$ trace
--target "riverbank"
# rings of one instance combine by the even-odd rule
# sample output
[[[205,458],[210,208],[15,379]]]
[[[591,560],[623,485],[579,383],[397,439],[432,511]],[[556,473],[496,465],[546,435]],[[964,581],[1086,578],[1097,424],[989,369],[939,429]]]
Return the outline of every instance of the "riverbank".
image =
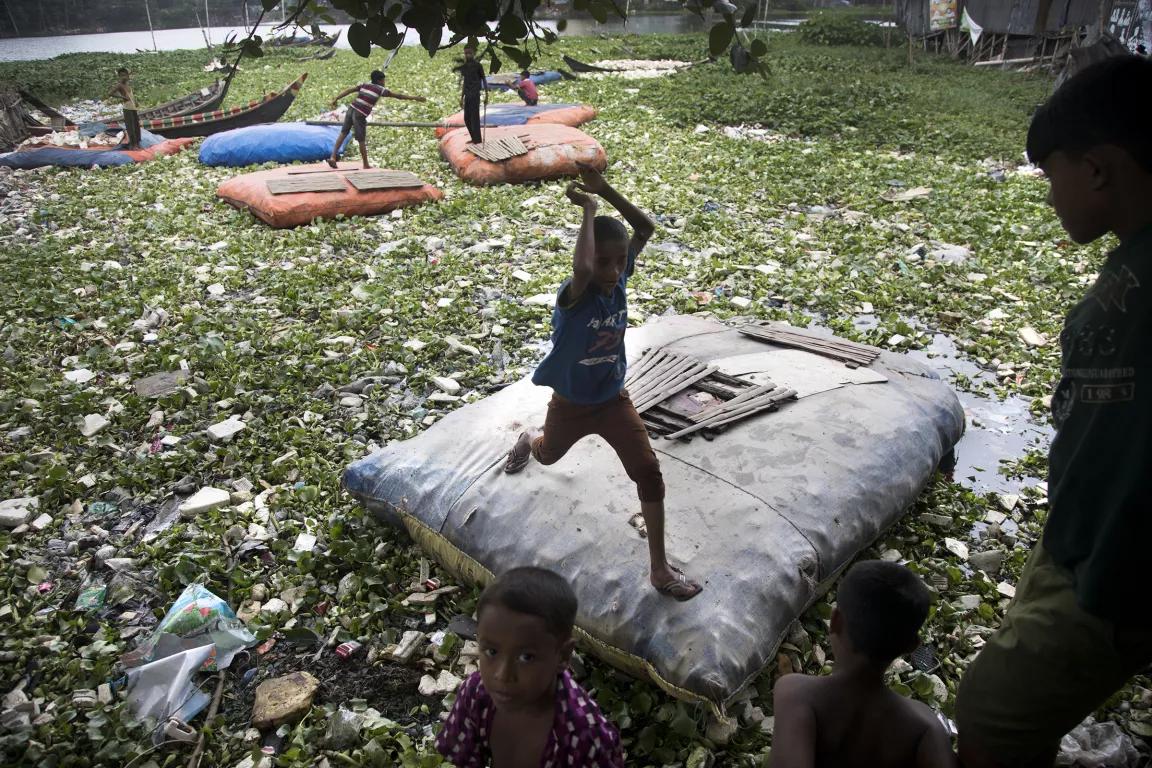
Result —
[[[204,765],[233,766],[252,749],[246,717],[257,679],[307,668],[325,683],[308,717],[283,735],[281,765],[438,765],[427,744],[445,697],[418,693],[419,675],[447,665],[429,654],[426,669],[383,660],[381,650],[414,626],[434,633],[473,609],[477,595],[470,587],[440,598],[429,626],[425,608],[405,601],[422,572],[422,553],[361,510],[338,486],[342,467],[379,445],[413,436],[453,410],[531,372],[548,336],[549,310],[527,299],[554,291],[569,271],[577,212],[562,200],[563,182],[475,189],[461,184],[440,159],[430,131],[369,129],[373,164],[412,171],[446,191],[444,202],[395,215],[273,231],[215,199],[216,185],[236,172],[199,166],[193,152],[130,168],[0,175],[0,283],[11,288],[0,314],[0,499],[34,496],[51,521],[18,537],[0,530],[0,575],[11,587],[1,601],[3,680],[9,690],[25,675],[45,717],[35,728],[0,738],[5,765],[84,756],[90,765],[123,765],[150,747],[146,730],[129,722],[120,694],[91,707],[74,693],[117,680],[116,659],[147,634],[188,583],[201,582],[236,608],[257,597],[286,604],[249,621],[265,648],[227,674],[221,717],[209,738]],[[611,181],[661,222],[629,289],[634,322],[672,312],[818,321],[847,337],[939,361],[943,376],[989,408],[970,414],[969,433],[996,433],[1000,404],[1013,406],[1013,433],[1048,423],[1044,405],[1057,374],[1061,319],[1097,269],[1109,244],[1075,247],[1044,202],[1047,185],[1019,160],[1027,117],[1049,88],[1043,77],[975,69],[898,50],[818,48],[770,35],[771,79],[735,76],[725,61],[656,81],[581,78],[540,87],[544,100],[593,103],[602,111],[586,130],[606,147]],[[1044,429],[949,477],[937,476],[906,517],[863,554],[905,561],[934,585],[938,602],[924,634],[941,666],[925,672],[901,661],[890,673],[896,688],[950,714],[959,677],[1003,608],[1046,515]],[[578,670],[608,716],[620,725],[630,765],[763,766],[771,747],[771,685],[781,671],[828,672],[830,594],[808,611],[734,714],[738,727],[727,734],[704,713],[585,656]],[[152,104],[205,86],[206,51],[151,54],[76,54],[49,61],[0,64],[0,79],[17,79],[53,102],[100,97],[116,64],[133,68],[140,100]],[[299,62],[287,52],[244,63],[229,104],[282,87],[307,69],[310,79],[285,120],[312,119],[340,89],[363,80],[372,63],[340,50],[330,62]],[[389,87],[432,100],[382,104],[395,120],[433,120],[457,108],[451,58],[405,49],[389,70]],[[700,58],[706,42],[696,36],[566,40],[543,59]],[[159,524],[177,501],[203,485],[227,489],[240,508]],[[1151,730],[1146,679],[1139,679],[1100,713],[1134,732]],[[339,705],[373,711],[356,743],[335,756],[323,736]],[[147,375],[186,368],[189,378],[159,402],[139,396],[132,385]],[[329,637],[359,640],[376,651],[343,665],[319,646]],[[88,577],[109,583],[104,608],[86,613],[75,600]],[[332,392],[370,372],[383,372],[383,384],[349,399]],[[454,378],[461,401],[430,400],[434,375]],[[226,443],[213,440],[205,430],[230,416],[246,426]],[[91,413],[108,423],[86,437],[80,427]],[[300,534],[317,537],[309,553],[297,551]],[[677,524],[676,491],[670,488],[669,526]],[[1025,327],[1045,338],[1037,347],[1020,337]]]

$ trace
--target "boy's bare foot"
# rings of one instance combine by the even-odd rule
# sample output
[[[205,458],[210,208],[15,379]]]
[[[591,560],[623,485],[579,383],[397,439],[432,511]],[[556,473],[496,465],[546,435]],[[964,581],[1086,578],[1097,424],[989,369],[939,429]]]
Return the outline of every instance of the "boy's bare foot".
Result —
[[[338,167],[336,158],[328,158],[327,163],[331,168],[335,169]]]
[[[371,169],[371,166],[368,164],[364,164],[362,168],[362,169],[366,170]]]
[[[514,447],[508,452],[506,462],[503,471],[507,474],[514,474],[523,470],[529,462],[531,455],[531,446],[532,438],[529,432],[526,431],[521,433]]]
[[[662,574],[653,573],[651,582],[659,593],[672,598],[680,602],[685,602],[692,599],[702,592],[702,586],[695,582],[688,579],[679,569],[669,565],[666,572]]]

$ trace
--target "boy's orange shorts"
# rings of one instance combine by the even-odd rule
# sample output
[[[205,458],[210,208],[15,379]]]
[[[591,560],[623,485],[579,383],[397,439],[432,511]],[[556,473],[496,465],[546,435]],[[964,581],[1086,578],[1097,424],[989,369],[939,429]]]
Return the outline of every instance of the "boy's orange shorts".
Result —
[[[589,435],[598,435],[611,445],[619,457],[628,475],[636,483],[640,502],[659,502],[664,500],[665,489],[658,459],[650,444],[647,431],[627,392],[623,389],[617,397],[603,403],[581,406],[554,393],[550,402],[542,436],[533,441],[532,454],[541,465],[549,465],[559,461],[577,441]]]

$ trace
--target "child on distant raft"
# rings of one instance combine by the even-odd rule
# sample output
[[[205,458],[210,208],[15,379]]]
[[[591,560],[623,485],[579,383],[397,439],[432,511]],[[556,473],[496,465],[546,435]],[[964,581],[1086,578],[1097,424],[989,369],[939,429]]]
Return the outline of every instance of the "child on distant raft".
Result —
[[[141,148],[141,127],[134,92],[130,82],[131,74],[127,68],[122,67],[117,70],[117,80],[107,97],[119,99],[123,105],[123,122],[129,150],[136,150]]]
[[[658,459],[650,444],[646,428],[626,391],[622,389],[627,364],[623,339],[627,325],[626,282],[633,273],[637,256],[655,229],[652,221],[604,180],[596,169],[581,163],[582,182],[570,184],[566,193],[571,202],[583,208],[583,220],[576,240],[572,277],[560,287],[552,320],[553,349],[536,370],[532,382],[554,389],[542,434],[534,430],[523,432],[509,454],[503,471],[510,474],[523,470],[532,456],[544,466],[558,462],[579,439],[598,434],[616,451],[629,477],[636,483],[649,546],[651,583],[660,593],[684,602],[698,595],[702,588],[668,563],[665,551],[664,485]],[[598,194],[622,214],[635,231],[629,240],[627,228],[611,216],[596,216]]]
[[[379,99],[383,97],[423,102],[428,100],[423,96],[411,96],[391,91],[384,87],[385,74],[377,69],[370,73],[370,82],[351,87],[341,92],[331,103],[331,107],[335,109],[339,100],[349,95],[356,94],[356,98],[348,110],[340,133],[328,162],[332,168],[336,168],[339,152],[350,132],[358,143],[364,169],[370,168],[367,154],[366,135],[367,120]]]
[[[485,72],[482,65],[475,59],[476,45],[470,42],[464,49],[464,62],[454,69],[461,77],[461,94],[460,105],[463,112],[466,126],[470,136],[470,143],[478,144],[483,142],[480,108],[482,95],[486,105],[488,97],[487,91],[484,86],[485,80]]]
[[[624,762],[618,734],[565,666],[575,645],[572,635],[577,607],[576,597],[565,578],[542,568],[524,567],[507,571],[486,588],[477,604],[479,671],[463,682],[447,721],[436,741],[437,751],[456,767],[475,768],[491,765],[500,768],[586,768],[623,768]]]
[[[536,85],[531,79],[530,73],[527,69],[520,73],[520,78],[515,84],[515,89],[527,106],[536,106],[538,103],[538,93]]]
[[[790,673],[777,681],[774,694],[775,732],[770,762],[771,768],[817,767],[854,768],[950,768],[957,765],[948,734],[930,707],[889,690],[884,683],[885,671],[898,656],[912,651],[918,646],[918,633],[929,612],[930,593],[918,575],[897,564],[878,561],[862,561],[851,568],[839,585],[831,618],[830,636],[835,662],[833,674],[821,678]]]

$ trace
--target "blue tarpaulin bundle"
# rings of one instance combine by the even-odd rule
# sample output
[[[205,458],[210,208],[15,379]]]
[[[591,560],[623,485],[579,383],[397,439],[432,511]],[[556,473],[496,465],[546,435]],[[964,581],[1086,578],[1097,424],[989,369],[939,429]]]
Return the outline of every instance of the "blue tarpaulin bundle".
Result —
[[[340,132],[340,128],[335,126],[317,126],[300,123],[273,123],[246,127],[215,134],[205,139],[200,149],[199,160],[203,164],[215,166],[239,167],[271,162],[281,163],[321,161],[329,157]],[[348,139],[341,148],[341,153],[347,148]]]

